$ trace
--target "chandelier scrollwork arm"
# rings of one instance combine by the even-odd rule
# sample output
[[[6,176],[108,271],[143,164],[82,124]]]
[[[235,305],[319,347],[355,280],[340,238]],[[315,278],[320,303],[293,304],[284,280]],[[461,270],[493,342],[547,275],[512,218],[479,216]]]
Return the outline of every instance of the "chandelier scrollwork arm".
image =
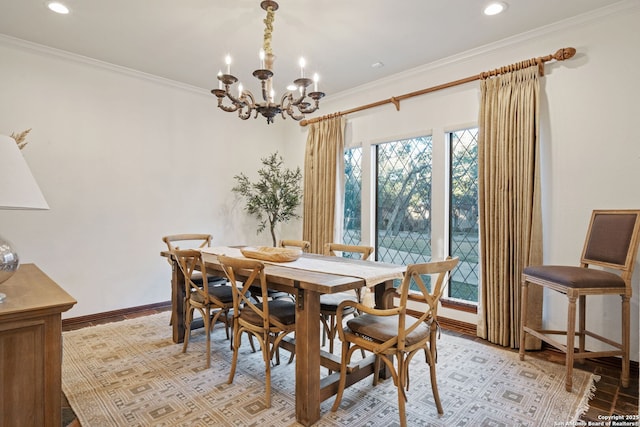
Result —
[[[293,95],[291,92],[287,92],[281,99],[282,111],[281,116],[282,114],[283,119],[286,119],[285,112],[286,112],[288,116],[297,121],[302,119],[305,116],[299,116],[295,114],[293,107]]]
[[[299,106],[299,110],[304,114],[309,114],[315,112],[319,107],[319,101],[314,101],[314,104],[308,103],[307,102],[305,106]]]
[[[244,94],[248,93],[244,91],[238,95],[240,96],[236,98],[228,88],[226,88],[226,96],[233,104],[238,106],[240,108],[244,107],[246,104],[245,99],[246,101],[246,95]]]
[[[227,112],[235,112],[239,107],[238,105],[234,105],[228,106],[224,105],[223,102],[224,97],[219,97],[218,100],[218,107],[224,111]]]
[[[238,112],[238,116],[243,120],[247,120],[251,115],[252,111],[255,107],[255,101],[253,95],[248,91],[243,91],[241,95],[238,100],[242,104]],[[244,111],[246,106],[246,113]]]

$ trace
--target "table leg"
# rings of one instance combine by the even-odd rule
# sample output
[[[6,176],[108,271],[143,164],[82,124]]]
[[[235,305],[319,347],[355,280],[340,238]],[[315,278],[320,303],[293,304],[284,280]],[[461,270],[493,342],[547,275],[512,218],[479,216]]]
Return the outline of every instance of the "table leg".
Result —
[[[181,269],[177,265],[175,260],[172,260],[171,300],[172,304],[171,320],[172,328],[172,339],[174,343],[182,343],[184,339],[185,328],[184,309],[184,301],[185,297],[184,284],[185,279]]]
[[[384,293],[388,289],[393,288],[393,280],[389,280],[378,284],[374,287],[375,307],[384,309],[387,308],[386,303],[383,298]],[[390,370],[384,362],[380,364],[379,378],[384,379],[388,379],[392,377]],[[394,356],[385,356],[391,358]]]
[[[295,339],[296,347],[296,420],[305,426],[310,426],[320,419],[320,296],[318,292],[305,289],[298,289],[296,299],[296,334]]]
[[[383,299],[384,292],[388,289],[393,288],[393,280],[389,280],[378,284],[373,287],[374,295],[375,308],[387,308],[384,300]]]

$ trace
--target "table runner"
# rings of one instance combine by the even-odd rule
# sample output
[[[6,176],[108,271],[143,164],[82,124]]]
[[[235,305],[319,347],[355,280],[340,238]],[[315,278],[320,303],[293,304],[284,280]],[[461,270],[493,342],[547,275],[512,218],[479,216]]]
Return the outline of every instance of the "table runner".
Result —
[[[326,273],[344,276],[361,278],[365,280],[366,286],[372,286],[385,281],[393,279],[402,279],[406,267],[392,264],[370,261],[365,261],[356,263],[348,262],[344,262],[346,258],[336,257],[316,257],[312,255],[308,256],[303,256],[294,261],[281,263],[269,261],[260,261],[266,264],[270,264],[293,268],[310,271]],[[207,247],[200,249],[203,253],[215,255],[222,255],[239,258],[245,258],[239,248],[233,247]]]

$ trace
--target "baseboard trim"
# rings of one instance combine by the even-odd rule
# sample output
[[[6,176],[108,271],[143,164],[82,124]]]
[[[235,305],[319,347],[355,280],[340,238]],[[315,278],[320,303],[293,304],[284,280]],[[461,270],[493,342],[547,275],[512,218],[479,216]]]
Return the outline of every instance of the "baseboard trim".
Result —
[[[465,334],[470,335],[475,337],[477,334],[477,328],[475,324],[464,322],[446,317],[438,316],[438,321],[440,325],[443,329],[448,329],[457,331]]]
[[[103,312],[71,318],[63,319],[62,324],[63,328],[79,324],[89,323],[106,320],[112,318],[136,314],[151,310],[163,310],[171,308],[171,301],[165,301],[146,305],[133,307],[105,312]]]

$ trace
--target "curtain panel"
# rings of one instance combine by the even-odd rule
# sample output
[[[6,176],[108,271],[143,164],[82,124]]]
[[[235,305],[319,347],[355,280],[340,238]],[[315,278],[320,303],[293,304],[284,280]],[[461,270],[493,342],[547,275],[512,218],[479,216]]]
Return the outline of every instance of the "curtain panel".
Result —
[[[343,161],[345,121],[344,116],[338,116],[325,119],[309,125],[305,156],[304,169],[303,238],[311,243],[310,253],[322,253],[324,243],[336,241],[335,230],[341,228],[336,226],[336,218],[341,217],[335,213],[340,204],[336,196],[340,194],[337,187],[340,181],[339,172]]]
[[[523,267],[542,262],[542,238],[539,167],[539,81],[538,66],[533,62],[526,68],[481,80],[481,104],[479,118],[479,180],[481,283],[478,316],[478,336],[497,344],[514,348],[519,345],[521,278]],[[534,293],[529,296],[529,318],[535,323],[541,324],[542,306],[542,290],[529,287]],[[533,339],[527,342],[527,348],[540,348],[540,341]]]

